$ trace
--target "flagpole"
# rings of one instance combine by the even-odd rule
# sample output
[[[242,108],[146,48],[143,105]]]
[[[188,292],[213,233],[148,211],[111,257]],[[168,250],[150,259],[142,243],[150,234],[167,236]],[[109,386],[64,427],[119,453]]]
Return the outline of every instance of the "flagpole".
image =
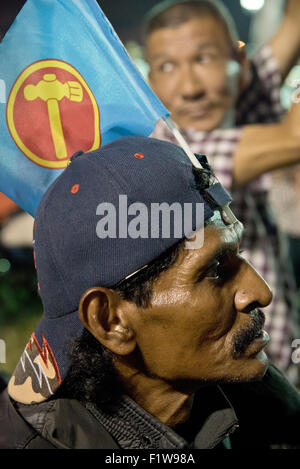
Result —
[[[162,118],[170,130],[173,134],[179,144],[185,152],[190,160],[194,167],[199,169],[203,169],[203,168],[193,152],[187,142],[184,138],[179,129],[173,120],[169,117]],[[231,224],[238,222],[238,221],[228,204],[222,208],[222,209],[227,218],[228,222]]]
[[[203,169],[203,168],[198,160],[190,148],[189,145],[180,132],[177,126],[173,120],[169,117],[165,117],[164,120],[168,127],[170,129],[177,141],[186,153],[192,163],[194,167],[201,169]]]

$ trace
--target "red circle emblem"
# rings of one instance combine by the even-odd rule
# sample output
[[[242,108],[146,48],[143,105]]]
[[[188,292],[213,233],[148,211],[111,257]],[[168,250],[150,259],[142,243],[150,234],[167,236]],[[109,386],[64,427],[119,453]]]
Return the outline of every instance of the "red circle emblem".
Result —
[[[19,76],[13,86],[8,99],[7,110],[7,124],[13,139],[22,152],[32,161],[39,165],[49,168],[57,169],[66,167],[69,159],[79,148],[86,152],[100,147],[100,130],[98,106],[94,97],[86,82],[77,70],[69,64],[58,60],[50,59],[36,62],[27,67]]]

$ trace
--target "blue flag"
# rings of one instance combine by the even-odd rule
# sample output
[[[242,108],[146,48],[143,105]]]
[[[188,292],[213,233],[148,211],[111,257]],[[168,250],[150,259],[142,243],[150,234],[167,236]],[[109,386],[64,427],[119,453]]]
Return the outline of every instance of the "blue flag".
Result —
[[[13,200],[24,210],[34,216],[40,200],[47,188],[65,168],[71,155],[78,150],[89,151],[123,136],[134,135],[150,135],[158,118],[170,115],[138,72],[112,27],[95,0],[27,0],[24,6],[0,45],[0,190]]]

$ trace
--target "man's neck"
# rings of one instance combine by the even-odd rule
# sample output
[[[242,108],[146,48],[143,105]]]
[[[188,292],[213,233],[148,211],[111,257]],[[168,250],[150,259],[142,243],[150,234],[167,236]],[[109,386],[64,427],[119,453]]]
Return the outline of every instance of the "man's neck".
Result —
[[[144,409],[163,423],[171,427],[173,427],[188,420],[191,410],[193,402],[193,395],[179,391],[174,389],[171,384],[157,377],[149,376],[137,370],[137,368],[125,361],[120,360],[115,364],[125,389],[130,397]]]

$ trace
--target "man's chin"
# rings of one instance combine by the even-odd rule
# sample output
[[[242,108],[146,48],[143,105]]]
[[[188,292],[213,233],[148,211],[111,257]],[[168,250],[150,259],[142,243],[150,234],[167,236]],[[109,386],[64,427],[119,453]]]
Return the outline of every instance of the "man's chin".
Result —
[[[228,367],[223,377],[219,380],[219,384],[226,384],[241,383],[252,382],[261,380],[264,376],[268,368],[269,364],[269,360],[265,352],[262,350],[257,353],[257,354],[250,357],[246,357],[244,356],[233,360],[232,364],[232,368]]]
[[[245,381],[243,382],[260,380],[265,374],[268,368],[269,364],[269,360],[264,350],[260,350],[258,353],[249,357],[242,359],[243,364],[242,367],[243,368],[239,377],[239,381]]]
[[[269,360],[267,356],[267,355],[264,350],[262,350],[255,355],[256,356],[251,357],[251,359],[256,360],[258,360],[261,364],[263,366],[267,368],[269,364]]]

